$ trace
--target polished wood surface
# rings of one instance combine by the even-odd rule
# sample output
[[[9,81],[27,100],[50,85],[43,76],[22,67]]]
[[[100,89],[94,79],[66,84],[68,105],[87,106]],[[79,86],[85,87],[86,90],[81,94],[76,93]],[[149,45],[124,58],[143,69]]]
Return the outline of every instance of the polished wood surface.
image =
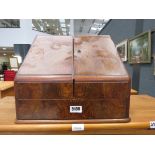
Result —
[[[16,102],[16,106],[18,106],[17,111],[17,120],[19,120],[24,123],[24,121],[28,122],[28,120],[31,122],[35,122],[34,119],[37,122],[43,122],[43,120],[55,123],[66,123],[81,122],[81,121],[89,123],[94,122],[104,122],[104,118],[106,122],[109,120],[109,122],[121,122],[129,121],[128,117],[129,118],[127,110],[129,108],[127,104],[123,104],[115,99],[69,99],[71,100],[63,99],[59,100],[19,100]],[[82,106],[82,113],[70,113],[70,105],[75,106]]]
[[[72,129],[71,124],[45,124],[47,123],[41,124],[16,124],[15,121],[16,117],[15,112],[15,101],[14,97],[6,97],[0,100],[0,134],[155,134],[155,130],[151,130],[150,127],[150,121],[155,121],[155,98],[151,97],[147,95],[131,95],[131,101],[130,114],[131,122],[127,123],[99,123],[85,124],[85,130],[83,131],[72,131]]]
[[[24,121],[37,122],[45,120],[46,121],[67,123],[78,122],[82,120],[88,123],[91,122],[112,122],[129,121],[130,85],[130,78],[118,54],[114,44],[110,37],[111,36],[81,36],[72,38],[71,36],[38,36],[33,43],[26,57],[15,78],[15,91],[16,107],[17,121],[20,122]],[[70,112],[70,106],[82,106],[82,112],[78,113],[74,113]]]
[[[32,45],[18,72],[18,75],[58,75],[63,74],[61,75],[67,74],[71,74],[72,76],[73,64],[72,66],[73,58],[73,46],[72,48],[73,42],[73,38],[70,36],[50,36],[41,35],[37,36]]]
[[[14,82],[12,81],[0,81],[0,91],[2,91],[12,87],[14,87]]]
[[[130,79],[122,62],[120,58],[113,42],[108,34],[103,36],[82,36],[74,37],[74,55],[73,59],[74,67],[74,95],[76,98],[80,98],[84,100],[83,105],[88,103],[89,107],[91,111],[91,114],[96,114],[91,118],[98,119],[111,119],[110,122],[116,120],[114,119],[124,119],[129,122],[129,114],[130,92]],[[81,101],[77,102],[78,103]]]
[[[12,81],[0,81],[0,98],[2,98],[6,96],[14,96],[14,82]]]
[[[89,75],[95,76],[96,74],[96,80],[98,76],[103,76],[103,80],[105,76],[119,76],[124,77],[122,76],[128,77],[127,74],[127,73],[122,62],[121,61],[117,51],[114,44],[111,40],[111,37],[107,35],[101,35],[99,36],[83,36],[75,37],[74,40],[74,60],[75,78],[76,81],[76,75],[81,75],[79,76],[85,75]]]
[[[39,100],[48,99],[57,99],[72,98],[73,96],[72,91],[73,93],[73,83],[70,82],[66,83],[63,82],[59,83],[48,83],[50,82],[42,83],[23,83],[25,82],[21,83],[22,82],[18,83],[18,81],[15,85],[16,99],[37,99],[35,100],[41,99]]]

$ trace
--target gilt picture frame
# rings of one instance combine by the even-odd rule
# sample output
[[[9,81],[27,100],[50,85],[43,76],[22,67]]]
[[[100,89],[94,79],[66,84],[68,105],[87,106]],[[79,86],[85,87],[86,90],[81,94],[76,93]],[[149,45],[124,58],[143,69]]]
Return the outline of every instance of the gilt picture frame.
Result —
[[[128,47],[127,49],[128,43],[128,42],[129,41],[125,40],[116,45],[116,48],[120,57],[122,61],[127,61],[127,51]]]
[[[155,75],[155,56],[153,57],[154,63],[153,75]]]
[[[128,40],[128,61],[130,64],[143,63],[151,63],[151,32],[149,31],[147,32],[145,32],[138,35],[133,38]]]

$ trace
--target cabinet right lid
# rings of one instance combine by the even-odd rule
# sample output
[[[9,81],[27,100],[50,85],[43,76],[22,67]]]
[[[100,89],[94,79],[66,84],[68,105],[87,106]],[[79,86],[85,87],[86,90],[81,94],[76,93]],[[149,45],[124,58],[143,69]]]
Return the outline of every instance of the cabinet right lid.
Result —
[[[128,80],[129,78],[128,74],[118,54],[114,44],[109,35],[101,35],[99,36],[83,36],[75,37],[74,40],[74,76],[75,80],[79,81],[82,80],[120,80]]]

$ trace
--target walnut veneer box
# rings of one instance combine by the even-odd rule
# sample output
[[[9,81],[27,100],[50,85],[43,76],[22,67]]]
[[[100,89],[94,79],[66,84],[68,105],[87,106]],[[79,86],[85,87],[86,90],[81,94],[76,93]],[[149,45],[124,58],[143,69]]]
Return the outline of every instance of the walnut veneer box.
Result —
[[[119,57],[113,42],[109,36],[82,36],[78,37],[64,36],[37,36],[16,76],[15,81],[16,112],[17,123],[76,123],[114,122],[129,122],[130,78],[123,65]]]

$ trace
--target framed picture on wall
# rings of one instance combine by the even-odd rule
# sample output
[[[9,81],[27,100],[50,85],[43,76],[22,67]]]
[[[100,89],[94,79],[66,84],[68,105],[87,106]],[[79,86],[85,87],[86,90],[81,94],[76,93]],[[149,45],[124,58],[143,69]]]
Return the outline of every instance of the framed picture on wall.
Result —
[[[146,32],[136,36],[128,41],[128,60],[130,64],[139,63],[150,63],[151,61],[151,32],[149,31],[150,32]]]
[[[124,41],[123,41],[116,45],[116,48],[122,61],[127,61],[127,40],[126,40]]]
[[[11,58],[10,59],[10,67],[16,69],[18,68],[18,59],[15,57]]]
[[[152,30],[151,33],[151,48],[153,61],[153,75],[155,75],[155,30]]]
[[[153,75],[155,75],[155,54],[153,57],[153,64],[154,62],[153,66],[154,64],[153,69]]]

